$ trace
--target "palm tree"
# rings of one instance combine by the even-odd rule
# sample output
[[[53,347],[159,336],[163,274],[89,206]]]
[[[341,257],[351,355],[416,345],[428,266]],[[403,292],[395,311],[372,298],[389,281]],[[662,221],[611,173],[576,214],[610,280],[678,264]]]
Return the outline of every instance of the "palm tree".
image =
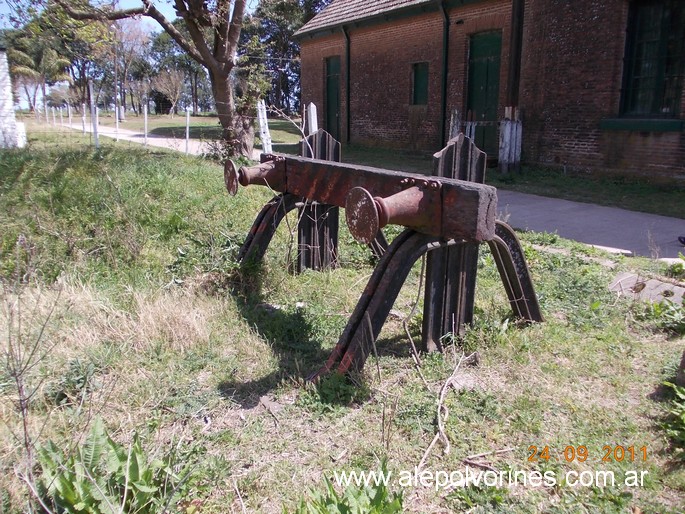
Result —
[[[11,63],[10,68],[13,74],[33,81],[40,86],[43,98],[43,111],[45,112],[46,106],[47,86],[64,81],[71,82],[68,68],[71,64],[69,60],[61,56],[48,42],[39,37],[33,38],[25,35],[15,40],[12,48],[8,49],[8,57]]]

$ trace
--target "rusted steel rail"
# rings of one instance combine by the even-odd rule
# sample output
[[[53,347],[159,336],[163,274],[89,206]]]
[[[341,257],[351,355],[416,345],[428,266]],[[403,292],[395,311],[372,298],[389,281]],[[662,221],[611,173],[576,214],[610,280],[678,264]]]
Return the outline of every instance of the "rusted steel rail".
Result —
[[[243,167],[238,170],[228,160],[224,173],[227,190],[235,195],[239,185],[263,185],[280,192],[340,207],[347,207],[346,215],[352,232],[361,242],[369,242],[365,223],[372,223],[377,218],[376,225],[391,223],[400,224],[426,234],[445,238],[479,242],[491,240],[495,237],[495,219],[497,199],[496,189],[490,186],[453,179],[428,177],[423,175],[274,154],[262,156],[262,164],[252,167]]]
[[[438,338],[457,323],[469,323],[473,310],[478,243],[487,242],[493,254],[513,311],[519,317],[528,321],[543,321],[520,243],[511,228],[495,219],[497,200],[496,189],[488,185],[441,176],[435,177],[277,154],[262,155],[262,164],[237,169],[229,160],[223,172],[228,193],[236,194],[239,186],[262,185],[282,193],[267,204],[258,216],[239,254],[241,260],[261,259],[280,221],[287,212],[313,201],[331,206],[344,207],[349,230],[359,242],[370,243],[382,227],[389,223],[403,225],[407,229],[394,240],[382,256],[333,352],[324,366],[311,379],[333,370],[344,372],[362,367],[405,280],[415,262],[426,252],[443,256],[429,264],[424,312],[424,338]],[[457,151],[453,156],[452,167],[460,168],[470,158],[469,169],[485,166],[481,156],[474,153],[470,157]],[[426,324],[426,318],[440,320]],[[465,143],[461,135],[458,144]]]

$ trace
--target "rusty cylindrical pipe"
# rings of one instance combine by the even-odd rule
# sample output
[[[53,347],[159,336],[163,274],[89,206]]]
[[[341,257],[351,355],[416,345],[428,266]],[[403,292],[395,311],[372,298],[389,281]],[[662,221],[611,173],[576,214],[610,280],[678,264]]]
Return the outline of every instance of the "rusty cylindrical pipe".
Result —
[[[253,166],[243,166],[237,171],[234,163],[230,160],[227,161],[224,168],[224,177],[227,190],[232,195],[236,195],[238,183],[245,187],[249,185],[263,185],[280,192],[286,192],[285,160],[276,158]]]
[[[396,224],[416,228],[431,223],[439,227],[441,220],[425,220],[428,211],[425,208],[425,198],[424,189],[417,186],[414,186],[386,198],[374,197],[364,188],[356,187],[349,191],[346,201],[346,218],[351,234],[359,242],[368,244],[374,239],[379,229],[389,224]]]

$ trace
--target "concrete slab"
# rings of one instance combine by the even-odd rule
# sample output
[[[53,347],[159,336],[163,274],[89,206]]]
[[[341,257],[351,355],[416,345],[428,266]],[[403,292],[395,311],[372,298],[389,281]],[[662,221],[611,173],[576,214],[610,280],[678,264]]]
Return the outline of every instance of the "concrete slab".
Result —
[[[667,299],[678,304],[682,303],[685,295],[685,287],[655,279],[643,277],[631,272],[625,272],[618,275],[609,286],[609,290],[624,296],[632,297],[632,299],[656,302],[660,302]]]

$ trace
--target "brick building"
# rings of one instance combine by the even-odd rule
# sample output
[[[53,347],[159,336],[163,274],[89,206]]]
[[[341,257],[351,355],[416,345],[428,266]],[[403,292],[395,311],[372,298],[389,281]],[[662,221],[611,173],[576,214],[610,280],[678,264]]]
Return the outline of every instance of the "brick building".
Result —
[[[572,2],[563,0],[335,0],[296,33],[301,45],[303,102],[314,102],[319,107],[320,125],[344,142],[427,151],[440,150],[447,137],[453,112],[463,121],[477,121],[476,142],[492,156],[497,156],[498,126],[507,106],[518,107],[523,123],[523,159],[524,163],[564,167],[570,170],[637,174],[657,179],[685,181],[685,97],[682,93],[685,70],[685,3],[681,0],[576,0]]]

